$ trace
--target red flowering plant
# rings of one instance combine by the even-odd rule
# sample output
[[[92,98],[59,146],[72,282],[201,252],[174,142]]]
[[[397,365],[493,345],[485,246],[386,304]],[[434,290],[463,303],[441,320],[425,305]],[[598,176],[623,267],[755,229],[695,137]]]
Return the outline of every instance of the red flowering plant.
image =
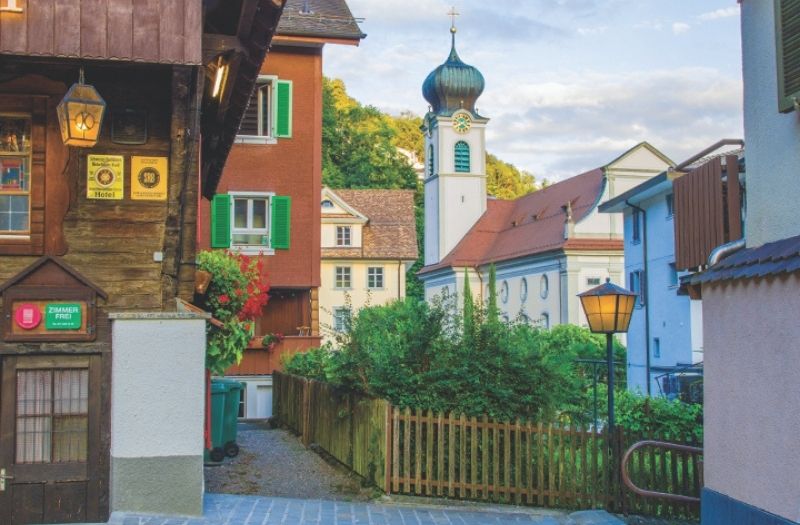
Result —
[[[268,300],[269,285],[264,275],[263,262],[260,257],[252,258],[242,254],[226,251],[201,251],[197,257],[198,269],[209,272],[212,276],[208,287],[204,307],[217,319],[223,323],[223,327],[219,328],[209,325],[207,336],[207,367],[213,374],[221,374],[234,363],[239,363],[250,340],[255,320],[261,316],[262,311]]]
[[[283,340],[285,336],[281,333],[271,333],[263,336],[262,341],[262,345],[269,350],[272,350],[279,343]]]

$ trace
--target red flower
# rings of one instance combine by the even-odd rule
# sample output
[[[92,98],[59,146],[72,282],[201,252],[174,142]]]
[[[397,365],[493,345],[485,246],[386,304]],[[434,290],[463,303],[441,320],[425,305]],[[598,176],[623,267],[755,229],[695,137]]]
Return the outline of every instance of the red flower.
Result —
[[[228,304],[230,301],[230,297],[226,294],[221,294],[218,298],[218,302],[221,304]]]
[[[242,289],[238,288],[235,290],[235,294],[238,296],[242,296],[244,293],[244,291]]]

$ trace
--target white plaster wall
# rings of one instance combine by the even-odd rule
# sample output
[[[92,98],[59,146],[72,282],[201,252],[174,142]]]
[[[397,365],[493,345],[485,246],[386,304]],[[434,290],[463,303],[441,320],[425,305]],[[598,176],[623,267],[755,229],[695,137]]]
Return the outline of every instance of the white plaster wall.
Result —
[[[607,180],[599,203],[609,200],[629,190],[664,171],[668,168],[669,164],[644,146],[640,146],[606,168],[606,174]],[[590,215],[575,225],[575,234],[598,238],[621,238],[623,234],[622,214],[599,213],[595,207]]]
[[[146,314],[111,314],[113,355],[112,368],[111,455],[116,458],[134,458],[202,455],[204,444],[205,370],[206,322],[204,318],[184,313],[154,313]]]
[[[425,226],[424,235],[424,263],[426,266],[438,263],[443,257],[439,251],[439,178],[429,178],[425,180],[424,193],[425,206],[424,213],[424,222]]]
[[[463,134],[457,133],[452,129],[451,119],[446,119],[439,128],[439,150],[444,154],[438,155],[438,173],[450,174],[455,173],[454,150],[456,142],[464,141],[470,145],[470,173],[479,174],[485,174],[485,123],[474,122],[468,132]]]
[[[564,322],[581,326],[588,327],[578,294],[595,287],[587,283],[588,277],[601,277],[601,283],[605,282],[605,278],[609,277],[613,283],[620,285],[624,282],[623,273],[623,255],[619,255],[609,252],[586,252],[584,253],[571,253],[567,255],[562,277],[565,282],[563,292],[562,301],[565,312],[563,316]]]
[[[800,325],[796,320],[800,307],[800,274],[790,276],[703,287],[704,330],[705,336],[704,361],[705,484],[710,489],[794,521],[800,521],[800,455],[797,450],[797,437],[800,433],[800,383],[796,364]]]
[[[483,214],[486,209],[486,180],[484,175],[463,174],[442,176],[437,179],[440,185],[439,204],[439,239],[440,259],[444,257],[451,252]]]
[[[405,298],[407,264],[403,261],[391,260],[340,260],[324,259],[321,263],[321,285],[319,289],[320,323],[324,342],[329,340],[334,326],[333,312],[335,308],[346,306],[349,300],[354,312],[366,306],[376,306],[386,304],[394,300]],[[352,287],[348,289],[335,289],[335,268],[339,266],[351,266]],[[384,271],[384,287],[380,289],[368,289],[367,285],[368,267],[382,267]]]
[[[744,90],[744,126],[747,151],[747,197],[746,242],[749,247],[755,247],[765,243],[800,235],[800,223],[797,219],[797,203],[800,199],[800,120],[796,111],[781,115],[778,110],[776,51],[774,19],[774,2],[759,0],[743,0],[742,5],[742,39]]]
[[[523,312],[535,324],[540,322],[543,313],[549,314],[549,327],[562,323],[560,308],[561,296],[560,269],[560,258],[551,258],[543,260],[531,259],[513,264],[498,264],[496,268],[497,280],[496,285],[498,297],[497,302],[502,316],[507,316],[510,321],[515,321]],[[482,297],[484,301],[488,301],[488,294],[489,268],[484,267],[484,292]],[[502,292],[503,283],[507,283],[509,290],[507,301],[503,301]],[[542,279],[545,275],[547,280],[547,294],[542,298]],[[524,278],[527,282],[527,296],[523,301],[522,292],[522,282]]]
[[[226,379],[230,379],[239,381],[245,384],[245,419],[266,419],[272,417],[272,398],[273,394],[272,387],[273,383],[272,376],[226,376]]]
[[[337,226],[351,226],[351,245],[348,247],[359,248],[362,246],[362,224],[342,223],[340,224],[321,224],[321,248],[347,248],[343,247],[337,246],[336,241],[336,230]]]

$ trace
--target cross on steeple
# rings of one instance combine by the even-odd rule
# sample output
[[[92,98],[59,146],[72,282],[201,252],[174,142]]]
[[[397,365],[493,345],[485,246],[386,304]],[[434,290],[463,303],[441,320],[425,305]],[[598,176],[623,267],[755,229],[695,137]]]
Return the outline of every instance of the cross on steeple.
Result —
[[[451,23],[451,32],[455,32],[456,29],[455,24],[455,18],[461,14],[456,11],[455,6],[452,6],[450,11],[446,14],[451,17],[452,22]]]

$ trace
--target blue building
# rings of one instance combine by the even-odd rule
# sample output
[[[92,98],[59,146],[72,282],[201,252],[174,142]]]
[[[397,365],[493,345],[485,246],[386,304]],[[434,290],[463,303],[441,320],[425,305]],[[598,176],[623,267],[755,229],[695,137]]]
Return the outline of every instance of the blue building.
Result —
[[[684,387],[683,380],[697,376],[703,353],[702,340],[702,311],[700,301],[692,301],[686,294],[679,294],[679,273],[676,268],[673,211],[673,180],[682,173],[672,170],[668,170],[602,204],[599,209],[601,213],[624,213],[624,263],[627,288],[639,294],[627,337],[627,378],[629,390],[655,396],[678,397]]]

